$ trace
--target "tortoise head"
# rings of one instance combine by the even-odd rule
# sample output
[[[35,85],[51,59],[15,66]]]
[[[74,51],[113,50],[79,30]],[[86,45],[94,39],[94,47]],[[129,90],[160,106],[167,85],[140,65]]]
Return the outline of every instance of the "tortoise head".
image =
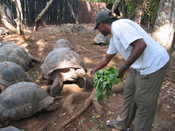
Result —
[[[75,71],[78,77],[81,78],[85,76],[87,71],[85,70],[87,69],[81,68],[77,69]]]

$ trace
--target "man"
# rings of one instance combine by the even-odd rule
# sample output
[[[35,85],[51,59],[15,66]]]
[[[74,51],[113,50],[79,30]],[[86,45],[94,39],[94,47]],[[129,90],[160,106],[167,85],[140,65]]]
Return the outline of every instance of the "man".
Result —
[[[126,71],[131,67],[131,70],[125,84],[124,89],[124,95],[123,93],[124,99],[123,108],[120,114],[116,120],[111,120],[107,121],[107,125],[113,128],[119,129],[120,130],[124,130],[130,127],[131,124],[134,120],[134,131],[151,131],[152,125],[154,118],[156,109],[157,101],[159,94],[161,86],[169,61],[169,56],[166,50],[152,39],[139,25],[132,21],[127,19],[123,19],[117,20],[111,16],[109,11],[102,11],[97,14],[96,19],[96,25],[95,29],[97,29],[104,35],[112,34],[112,37],[110,41],[109,47],[106,54],[103,58],[102,61],[89,71],[93,74],[98,70],[106,66],[115,55],[115,54],[120,53],[125,60],[124,64],[119,68],[119,77],[122,78]]]

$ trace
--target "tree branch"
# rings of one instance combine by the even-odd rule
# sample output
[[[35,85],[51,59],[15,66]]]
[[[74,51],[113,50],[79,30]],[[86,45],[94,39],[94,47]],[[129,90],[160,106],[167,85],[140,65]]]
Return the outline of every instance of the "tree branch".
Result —
[[[42,18],[47,11],[50,6],[53,2],[53,0],[49,0],[51,1],[48,1],[44,9],[40,12],[38,16],[36,17],[35,22],[36,23]]]

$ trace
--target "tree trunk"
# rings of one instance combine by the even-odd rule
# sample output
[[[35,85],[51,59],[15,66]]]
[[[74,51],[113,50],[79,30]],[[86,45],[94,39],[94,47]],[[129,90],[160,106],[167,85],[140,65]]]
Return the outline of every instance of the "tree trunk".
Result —
[[[17,32],[15,25],[17,23],[15,23],[13,18],[12,15],[11,10],[4,4],[0,4],[0,11],[1,21],[6,28],[13,32]]]
[[[113,5],[111,10],[113,15],[115,16],[118,14],[120,15],[116,17],[122,18],[126,18],[127,16],[127,11],[126,4],[125,0],[115,0],[114,4]],[[117,14],[115,12],[117,9]]]
[[[71,11],[71,13],[74,19],[75,19],[75,23],[78,24],[79,24],[78,19],[76,15],[70,2],[70,0],[66,1],[68,2],[68,5]]]
[[[120,14],[121,17],[124,18],[128,18],[128,16],[126,4],[126,0],[120,0],[120,4],[118,8],[119,8]]]
[[[23,23],[22,25],[23,19],[23,15],[22,10],[21,1],[19,0],[14,0],[16,7],[17,17],[16,21],[17,27],[17,31],[19,35],[23,34],[22,27]]]
[[[136,4],[135,15],[134,19],[136,23],[141,24],[142,17],[144,13],[144,0],[136,0],[135,2]]]
[[[175,0],[160,0],[158,14],[154,27],[154,29],[152,35],[155,39],[156,40],[168,50],[170,51],[171,48],[173,43],[173,36],[175,32],[175,7],[174,9],[175,5]]]
[[[113,15],[115,16],[116,14],[115,15],[115,10],[116,10],[121,0],[115,0],[115,1],[112,7],[112,11],[111,9]]]
[[[175,50],[175,31],[174,34],[172,44],[172,48],[174,52]]]

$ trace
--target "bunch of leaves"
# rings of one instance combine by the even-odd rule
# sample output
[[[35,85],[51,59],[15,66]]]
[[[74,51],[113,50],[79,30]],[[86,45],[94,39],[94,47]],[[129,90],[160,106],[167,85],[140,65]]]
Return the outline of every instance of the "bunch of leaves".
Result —
[[[105,98],[111,95],[112,93],[112,87],[113,85],[118,83],[121,80],[118,77],[118,73],[119,73],[118,69],[117,69],[113,67],[109,67],[104,69],[103,69],[96,72],[93,78],[93,85],[95,89],[96,87],[96,97],[97,101],[103,100]]]

